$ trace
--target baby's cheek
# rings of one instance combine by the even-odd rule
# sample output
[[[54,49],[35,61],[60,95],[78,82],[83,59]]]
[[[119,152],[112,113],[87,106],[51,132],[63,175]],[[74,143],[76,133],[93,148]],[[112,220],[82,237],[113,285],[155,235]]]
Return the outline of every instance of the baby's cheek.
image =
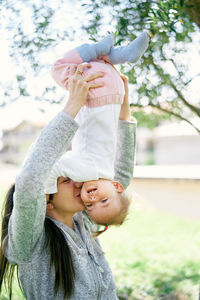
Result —
[[[98,211],[94,211],[96,212],[92,211],[91,212],[89,211],[88,210],[88,214],[93,221],[97,224],[104,224],[105,222],[104,217],[105,217],[102,212]]]
[[[82,188],[80,196],[81,196],[81,199],[83,202],[85,204],[87,200],[87,197],[85,196],[87,196],[83,188]]]

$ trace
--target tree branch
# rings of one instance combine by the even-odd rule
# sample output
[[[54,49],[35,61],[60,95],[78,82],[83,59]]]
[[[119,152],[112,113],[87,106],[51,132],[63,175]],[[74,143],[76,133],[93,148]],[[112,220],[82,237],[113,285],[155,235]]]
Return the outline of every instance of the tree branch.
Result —
[[[181,81],[184,86],[185,84],[185,82],[183,81],[177,66],[174,60],[171,58],[167,59],[169,58],[166,58],[163,52],[163,48],[160,49],[161,52],[161,56],[164,61],[171,61],[175,68],[179,76],[179,80]]]
[[[191,0],[186,2],[185,8],[187,12],[190,16],[192,20],[192,21],[196,23],[199,28],[200,26],[200,17],[199,19],[200,11],[200,1],[198,0]]]
[[[157,72],[158,74],[160,70],[161,71],[164,77],[164,75],[167,75],[168,76],[169,84],[169,86],[173,88],[173,89],[176,93],[178,97],[186,106],[190,108],[190,110],[194,112],[200,117],[200,108],[193,105],[188,102],[183,95],[177,88],[173,82],[170,77],[170,74],[168,74],[164,73],[163,69],[161,69],[157,64],[156,66],[155,62],[152,62],[152,64]]]
[[[179,119],[185,121],[191,125],[198,133],[199,135],[200,133],[200,129],[193,124],[192,122],[180,115],[179,114],[167,109],[162,107],[159,105],[148,104],[150,105],[146,106],[145,107],[146,107],[150,106],[151,107],[155,108],[161,111],[174,116]],[[144,110],[144,105],[143,107],[142,105],[136,104],[130,104],[130,107],[136,107],[143,108]]]
[[[187,106],[200,117],[200,108],[193,105],[186,101],[186,100],[182,94],[177,88],[171,80],[172,79],[169,79],[170,81],[171,86],[177,94],[180,100],[182,100],[183,103]]]
[[[187,85],[193,80],[197,77],[200,76],[200,73],[197,73],[199,74],[195,74],[197,75],[195,76],[186,82],[185,85]]]

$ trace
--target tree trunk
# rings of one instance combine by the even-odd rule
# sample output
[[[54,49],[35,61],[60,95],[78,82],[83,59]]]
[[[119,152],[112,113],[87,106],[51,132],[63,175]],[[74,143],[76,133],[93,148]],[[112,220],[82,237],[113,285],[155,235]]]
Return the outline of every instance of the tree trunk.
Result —
[[[190,0],[186,2],[186,6],[186,10],[192,20],[192,21],[196,23],[199,28],[200,26],[200,0]],[[194,6],[192,7],[187,7],[188,6]]]

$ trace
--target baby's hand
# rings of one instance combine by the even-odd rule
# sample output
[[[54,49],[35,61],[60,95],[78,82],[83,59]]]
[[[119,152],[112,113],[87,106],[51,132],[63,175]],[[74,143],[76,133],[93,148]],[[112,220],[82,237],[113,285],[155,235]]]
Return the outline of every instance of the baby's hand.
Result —
[[[128,85],[128,80],[129,80],[127,76],[126,76],[121,73],[120,72],[120,76],[123,81],[124,85],[125,93],[123,103],[121,106],[120,114],[119,116],[119,120],[130,121],[131,117],[131,113],[129,104],[129,100]]]

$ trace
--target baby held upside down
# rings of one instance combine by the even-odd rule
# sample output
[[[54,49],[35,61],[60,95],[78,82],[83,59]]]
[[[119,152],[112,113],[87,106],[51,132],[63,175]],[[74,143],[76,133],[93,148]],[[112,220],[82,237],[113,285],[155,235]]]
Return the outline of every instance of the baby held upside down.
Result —
[[[136,62],[143,54],[148,47],[149,39],[148,33],[144,32],[130,44],[125,47],[113,47],[113,38],[111,34],[98,43],[94,44],[84,44],[64,54],[63,58],[57,60],[52,69],[52,76],[58,84],[67,90],[71,65],[78,65],[84,62],[90,62],[91,68],[85,68],[82,74],[83,79],[98,72],[102,73],[103,77],[98,79],[98,83],[103,83],[102,87],[91,89],[88,94],[88,98],[85,106],[81,109],[74,120],[79,124],[79,128],[72,142],[72,150],[66,152],[54,166],[51,171],[50,175],[45,184],[45,194],[57,193],[57,178],[61,176],[70,178],[75,181],[84,182],[81,192],[81,197],[90,216],[95,223],[103,225],[118,225],[122,224],[127,214],[130,202],[126,192],[123,186],[120,182],[114,180],[114,166],[117,142],[117,135],[119,115],[124,96],[124,84],[118,71],[114,68],[113,64],[119,64],[127,62]]]

